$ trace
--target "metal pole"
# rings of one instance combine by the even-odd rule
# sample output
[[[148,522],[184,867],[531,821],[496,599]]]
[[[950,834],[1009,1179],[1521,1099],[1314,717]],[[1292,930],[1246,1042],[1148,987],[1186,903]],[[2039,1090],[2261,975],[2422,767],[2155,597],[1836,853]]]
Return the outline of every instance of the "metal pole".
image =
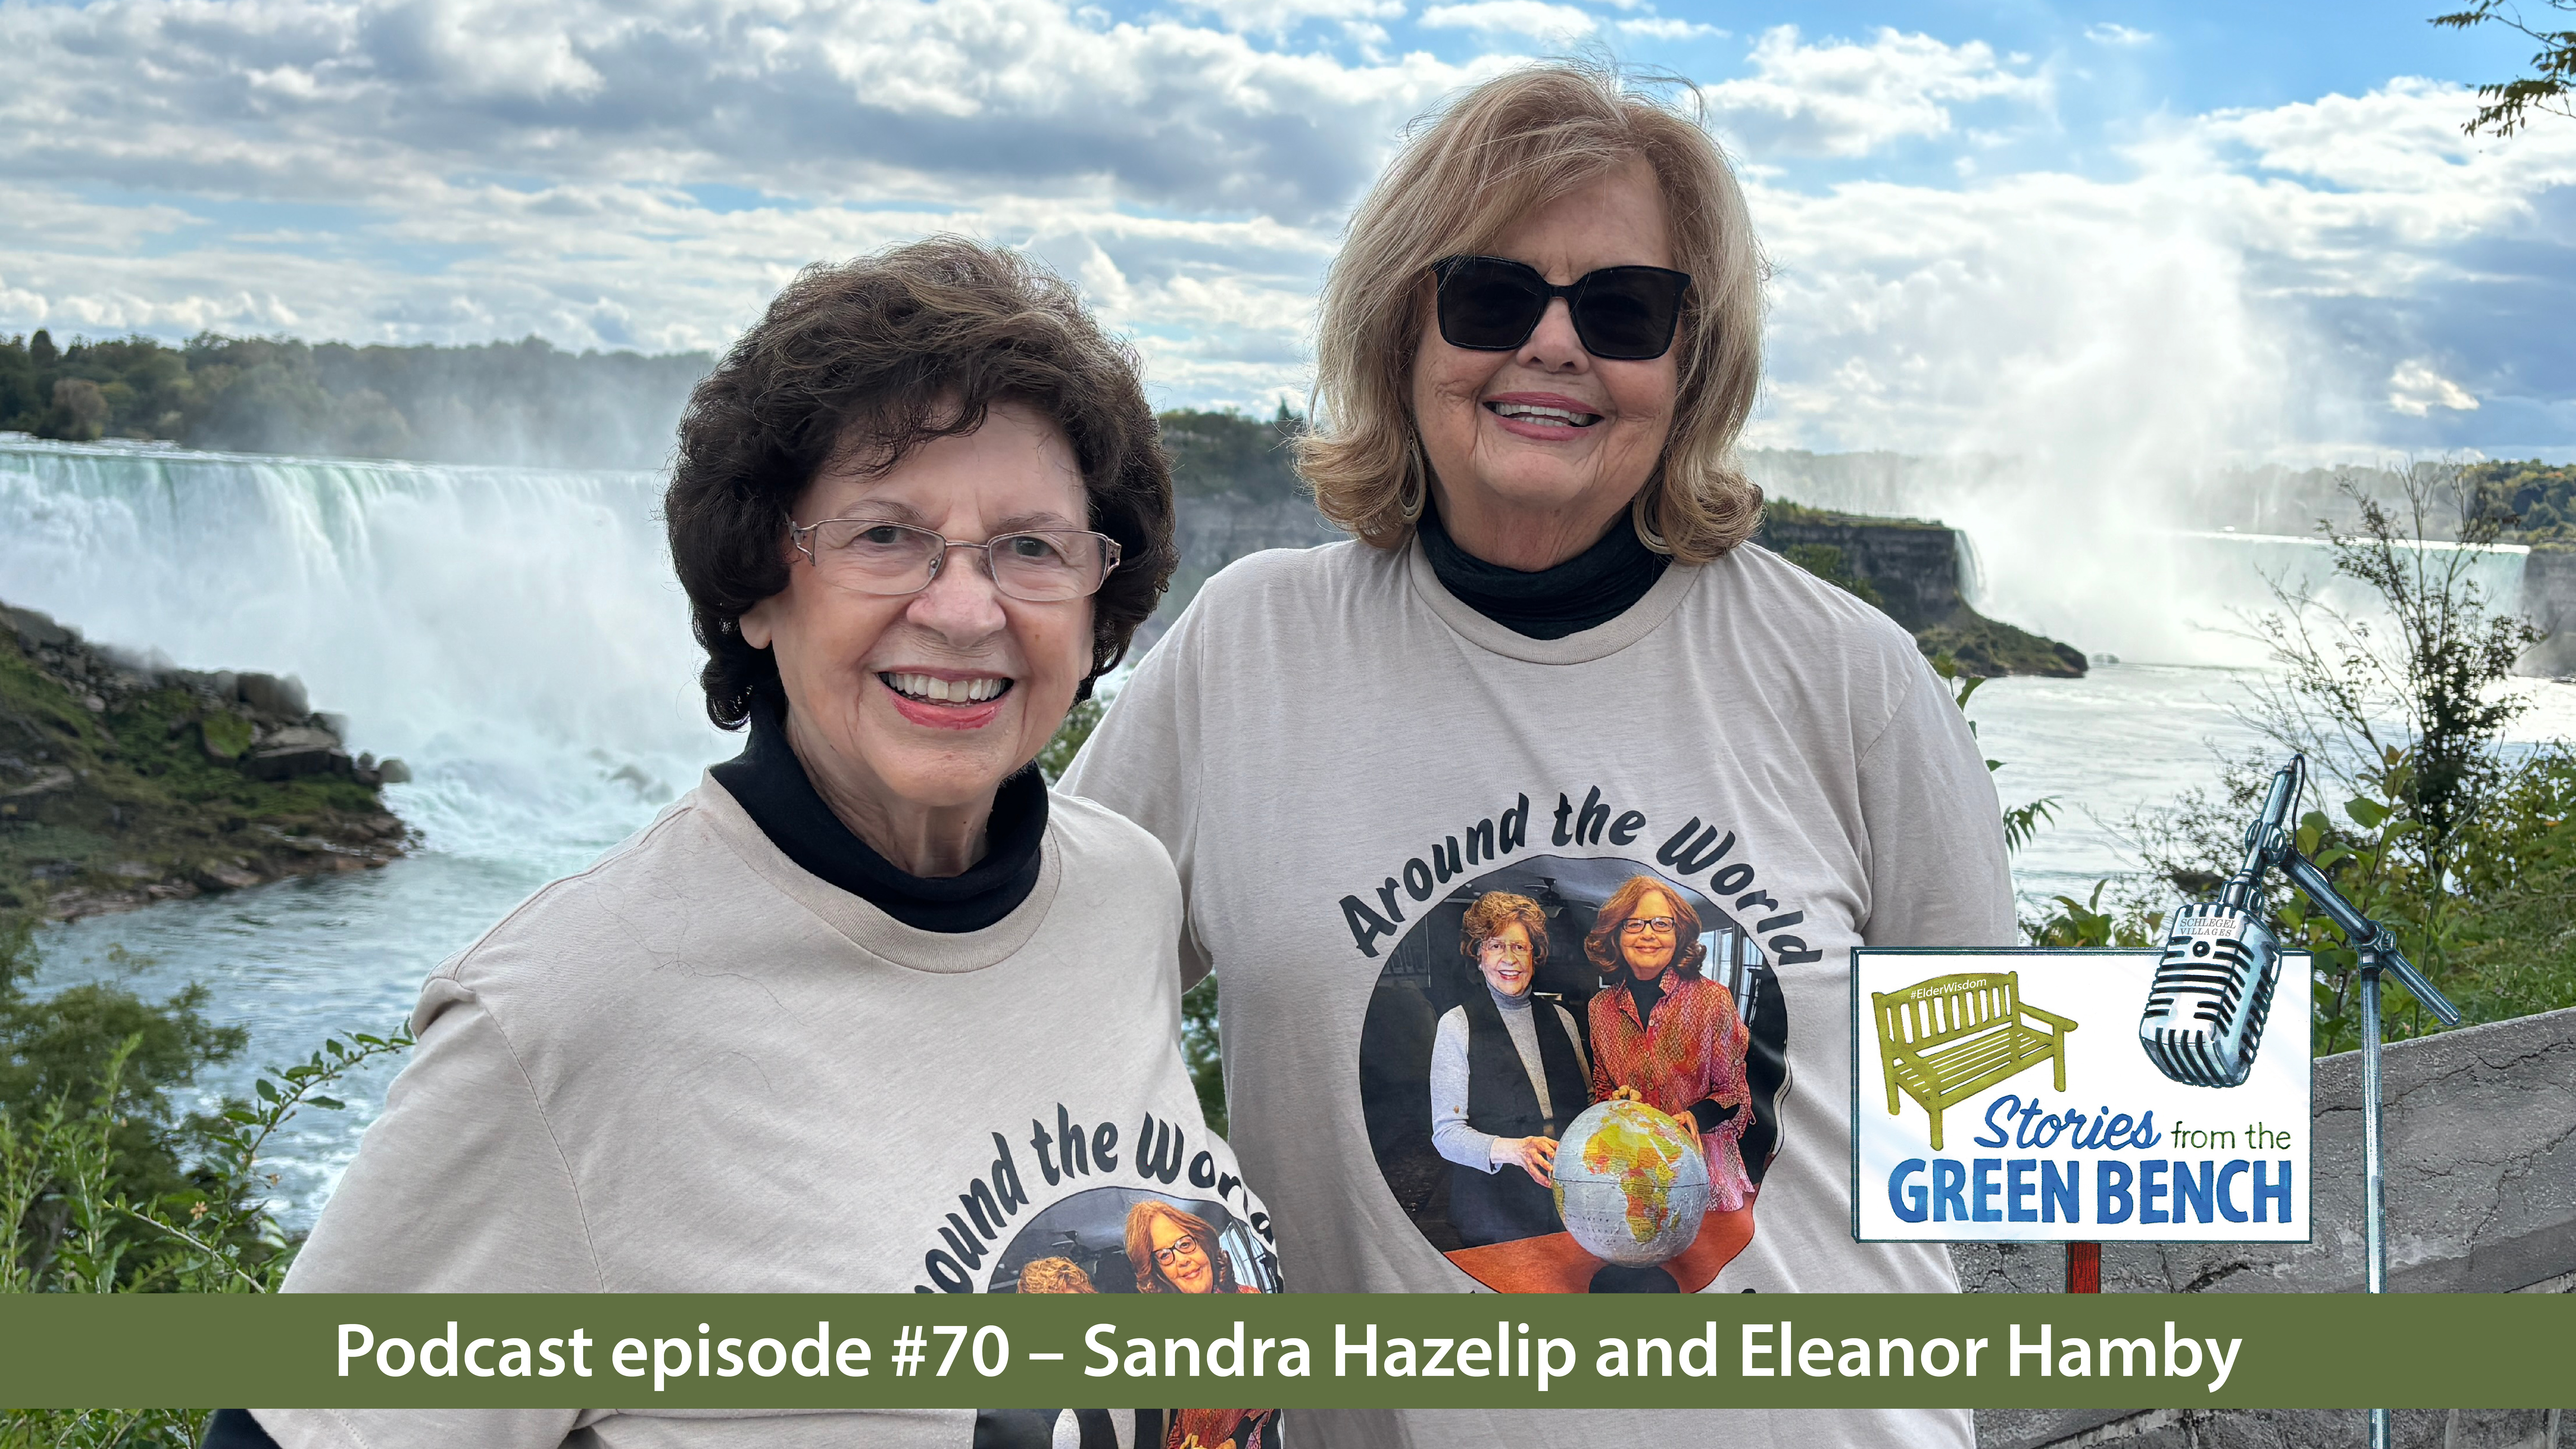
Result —
[[[2365,1177],[2364,1219],[2366,1266],[2366,1293],[2377,1294],[2385,1292],[2385,1251],[2383,1193],[2381,1085],[2380,967],[2374,952],[2363,951],[2360,956],[2361,1070],[2362,1122]],[[2390,1449],[2390,1412],[2382,1407],[2369,1410],[2369,1442],[2372,1449]]]

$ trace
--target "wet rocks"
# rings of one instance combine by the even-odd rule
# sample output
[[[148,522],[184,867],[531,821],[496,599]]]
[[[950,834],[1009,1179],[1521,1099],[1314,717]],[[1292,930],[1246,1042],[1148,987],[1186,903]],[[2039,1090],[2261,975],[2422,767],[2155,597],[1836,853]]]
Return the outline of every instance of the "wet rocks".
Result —
[[[313,712],[303,683],[289,676],[178,668],[163,655],[89,644],[77,629],[32,610],[0,605],[0,914],[31,907],[55,918],[71,918],[307,875],[360,871],[386,865],[407,850],[409,830],[383,807],[378,786],[411,778],[402,762],[350,754],[345,717]]]
[[[264,731],[241,767],[244,773],[255,779],[275,781],[320,774],[354,775],[355,764],[333,732],[314,724]]]

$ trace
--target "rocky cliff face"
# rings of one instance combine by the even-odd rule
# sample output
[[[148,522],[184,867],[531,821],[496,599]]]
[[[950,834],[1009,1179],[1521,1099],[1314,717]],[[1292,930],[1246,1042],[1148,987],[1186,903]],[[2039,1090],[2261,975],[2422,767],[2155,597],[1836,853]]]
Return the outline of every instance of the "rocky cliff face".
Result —
[[[1948,656],[1960,674],[1984,677],[2009,674],[2078,677],[2086,673],[2087,659],[2079,649],[1982,616],[1967,603],[1961,589],[1958,534],[1938,523],[1832,513],[1776,502],[1768,506],[1758,541],[1869,600],[1914,634],[1926,656]]]
[[[2530,621],[2546,632],[2546,637],[2523,653],[2516,666],[2517,674],[2546,677],[2576,676],[2576,550],[2536,546],[2524,559],[2519,609]]]
[[[1139,655],[1182,611],[1207,579],[1235,560],[1267,549],[1303,549],[1344,539],[1347,535],[1323,520],[1307,497],[1259,498],[1230,493],[1182,497],[1177,500],[1176,531],[1180,560],[1158,611],[1140,631],[1132,655]]]
[[[1935,523],[1825,513],[1777,503],[1771,509],[1759,541],[1877,604],[1916,636],[1926,655],[1948,654],[1962,673],[1973,675],[2026,674],[2080,677],[2087,665],[2081,651],[1977,614],[1961,595],[1956,531]],[[1139,638],[1140,649],[1185,607],[1206,579],[1235,559],[1266,549],[1311,547],[1345,538],[1302,498],[1252,498],[1235,493],[1180,498],[1176,523],[1182,559],[1162,606]]]
[[[76,630],[37,612],[0,605],[0,911],[33,909],[55,918],[71,918],[289,877],[380,867],[403,852],[408,831],[382,804],[378,787],[409,778],[401,762],[350,756],[342,746],[345,721],[310,709],[302,685],[291,678],[161,667],[84,641]]]

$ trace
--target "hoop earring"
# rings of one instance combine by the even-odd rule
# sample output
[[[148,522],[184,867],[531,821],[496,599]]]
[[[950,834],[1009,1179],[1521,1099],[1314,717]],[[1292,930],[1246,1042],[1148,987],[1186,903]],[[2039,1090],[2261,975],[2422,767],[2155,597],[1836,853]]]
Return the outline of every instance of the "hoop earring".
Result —
[[[1399,486],[1396,503],[1399,514],[1407,524],[1417,524],[1427,504],[1427,469],[1421,461],[1418,440],[1415,449],[1408,457],[1405,478]]]
[[[1650,508],[1646,494],[1642,493],[1632,506],[1632,525],[1641,543],[1652,552],[1669,557],[1674,551],[1668,540],[1661,535],[1650,519]]]

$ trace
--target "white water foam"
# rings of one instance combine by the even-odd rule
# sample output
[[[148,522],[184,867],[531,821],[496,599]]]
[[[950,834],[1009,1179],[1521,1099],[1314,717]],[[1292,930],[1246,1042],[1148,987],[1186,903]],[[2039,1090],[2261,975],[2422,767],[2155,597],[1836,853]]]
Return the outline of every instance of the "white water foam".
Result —
[[[0,439],[0,600],[49,613],[94,641],[159,653],[184,666],[299,675],[316,707],[348,716],[351,748],[405,759],[415,782],[387,789],[388,803],[424,837],[416,854],[377,873],[280,884],[47,931],[48,985],[120,973],[111,943],[152,959],[125,983],[152,996],[203,981],[217,1017],[253,1028],[248,1058],[209,1075],[209,1092],[245,1093],[256,1070],[303,1056],[332,1031],[384,1031],[406,1015],[422,978],[541,883],[585,865],[739,745],[705,721],[684,602],[663,550],[657,475],[291,459]],[[307,1114],[281,1144],[299,1222],[327,1191],[382,1091],[380,1080],[353,1093],[351,1112]]]

